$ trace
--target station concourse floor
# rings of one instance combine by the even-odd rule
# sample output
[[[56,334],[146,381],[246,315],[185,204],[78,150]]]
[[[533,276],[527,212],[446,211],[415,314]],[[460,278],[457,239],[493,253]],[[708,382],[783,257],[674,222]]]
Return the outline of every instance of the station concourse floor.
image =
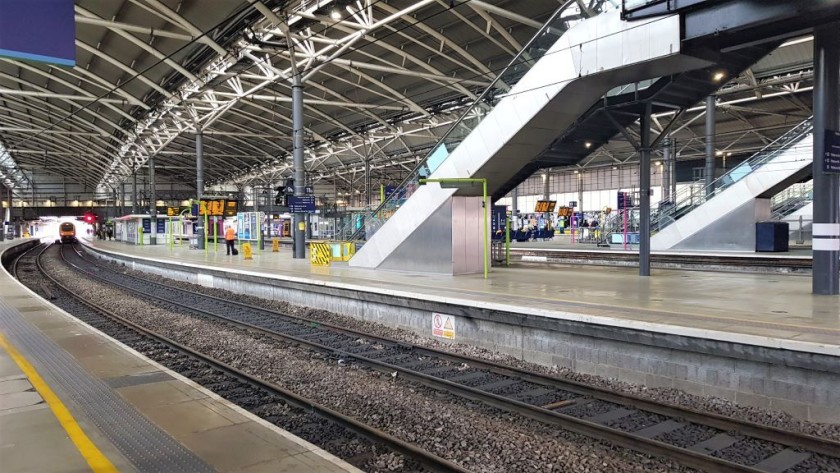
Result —
[[[144,258],[251,274],[389,295],[439,301],[600,324],[816,353],[840,355],[840,296],[812,296],[810,276],[654,269],[651,277],[639,277],[637,268],[590,266],[569,266],[545,268],[493,268],[486,281],[481,274],[457,276],[362,269],[334,262],[328,267],[311,266],[308,259],[293,259],[290,246],[281,245],[279,253],[272,253],[269,244],[263,251],[254,251],[253,260],[245,260],[241,251],[239,256],[226,256],[223,241],[215,250],[211,242],[207,251],[191,249],[186,245],[137,246],[116,241],[84,240],[85,244],[107,251]]]
[[[35,472],[185,471],[194,472],[359,472],[343,461],[253,415],[72,317],[20,285],[5,270],[0,270],[0,473]],[[22,240],[0,242],[0,252]]]

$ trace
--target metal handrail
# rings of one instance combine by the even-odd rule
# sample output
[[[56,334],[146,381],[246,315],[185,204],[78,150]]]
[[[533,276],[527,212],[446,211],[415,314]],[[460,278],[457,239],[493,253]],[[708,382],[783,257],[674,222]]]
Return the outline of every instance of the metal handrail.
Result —
[[[400,193],[419,173],[426,165],[431,156],[452,134],[477,107],[482,104],[490,93],[509,69],[520,64],[520,59],[546,31],[550,30],[551,26],[574,0],[568,0],[560,6],[505,67],[491,82],[436,143],[425,156],[399,184],[391,194],[387,195],[377,207],[369,212],[365,219],[384,211],[387,207]],[[365,227],[364,223],[350,235],[347,241],[354,241]],[[528,61],[533,60],[531,57]]]

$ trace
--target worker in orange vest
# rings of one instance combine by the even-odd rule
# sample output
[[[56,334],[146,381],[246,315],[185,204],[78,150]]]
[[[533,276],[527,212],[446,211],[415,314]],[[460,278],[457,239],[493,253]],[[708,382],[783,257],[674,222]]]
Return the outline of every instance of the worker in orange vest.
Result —
[[[236,236],[233,226],[228,226],[225,232],[225,236],[227,251],[227,255],[231,255],[231,253],[236,251],[234,247],[235,240]]]

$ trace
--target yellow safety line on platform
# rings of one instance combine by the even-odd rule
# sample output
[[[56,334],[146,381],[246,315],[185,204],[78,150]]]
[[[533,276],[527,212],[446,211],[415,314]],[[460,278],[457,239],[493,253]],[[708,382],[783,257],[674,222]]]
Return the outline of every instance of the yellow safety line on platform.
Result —
[[[35,369],[6,339],[4,335],[0,332],[0,345],[12,358],[37,391],[48,405],[64,429],[92,470],[96,473],[116,472],[118,471],[106,456],[101,452],[84,432],[70,412]]]

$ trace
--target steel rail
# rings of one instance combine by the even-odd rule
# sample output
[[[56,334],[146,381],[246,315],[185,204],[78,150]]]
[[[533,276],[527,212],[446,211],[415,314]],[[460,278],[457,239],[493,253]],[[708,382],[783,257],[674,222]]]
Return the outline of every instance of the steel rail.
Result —
[[[235,378],[276,395],[292,405],[310,412],[344,427],[362,436],[386,446],[417,461],[431,470],[438,472],[447,472],[470,473],[470,471],[450,461],[440,457],[417,446],[404,441],[374,427],[370,426],[321,404],[299,395],[280,386],[253,376],[226,363],[203,354],[165,336],[122,317],[79,296],[45,271],[39,259],[51,244],[49,244],[37,257],[36,264],[43,275],[64,292],[87,307],[147,337],[153,339],[203,362]],[[65,260],[63,246],[58,250],[61,257],[69,266],[78,267]],[[93,277],[97,280],[115,285],[99,277]]]
[[[192,307],[186,307],[188,310],[250,330],[254,330],[281,340],[302,344],[316,350],[354,359],[382,372],[398,372],[402,376],[438,390],[443,390],[547,423],[560,426],[568,430],[604,440],[641,452],[674,459],[684,465],[716,472],[759,472],[760,470],[688,450],[536,406],[392,364],[363,356],[294,336]],[[300,317],[282,314],[252,305],[235,302],[208,295],[201,295],[213,300],[290,319],[375,341],[377,340],[458,362],[467,361],[474,366],[480,366],[509,376],[606,401],[674,418],[682,419],[724,431],[737,431],[741,434],[792,447],[804,448],[810,451],[834,456],[840,449],[840,443],[733,419],[727,417],[659,403],[634,396],[614,393],[607,390],[482,360],[375,336]],[[179,303],[164,297],[127,287],[94,274],[76,265],[72,265],[78,270],[97,279],[132,292],[168,303]],[[154,286],[172,288],[162,284],[119,273],[123,276]],[[87,261],[77,249],[80,258]]]

